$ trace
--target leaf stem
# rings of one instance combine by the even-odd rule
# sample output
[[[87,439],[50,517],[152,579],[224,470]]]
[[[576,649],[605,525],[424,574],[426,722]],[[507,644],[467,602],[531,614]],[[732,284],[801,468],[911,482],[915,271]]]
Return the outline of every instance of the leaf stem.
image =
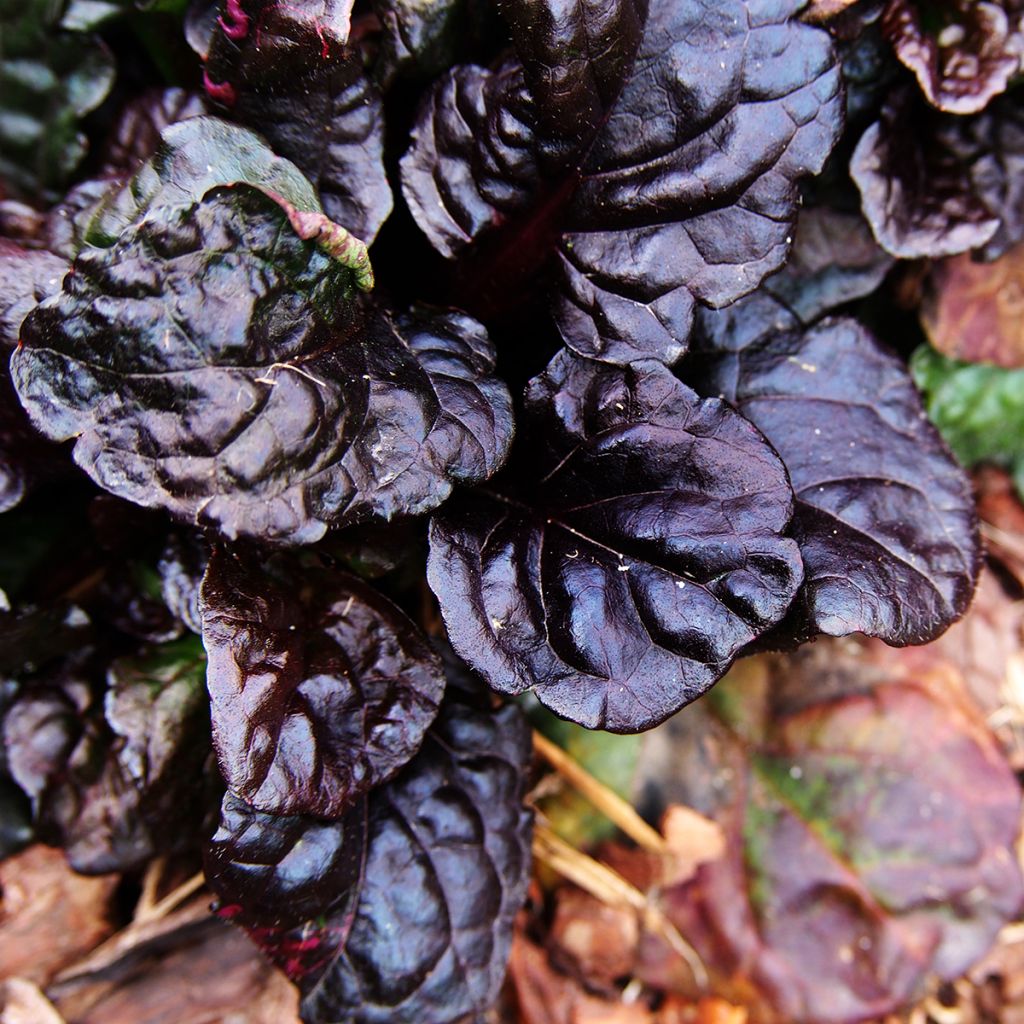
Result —
[[[665,839],[641,817],[631,805],[589,773],[565,751],[534,729],[534,748],[557,772],[642,849],[661,856],[669,853]]]

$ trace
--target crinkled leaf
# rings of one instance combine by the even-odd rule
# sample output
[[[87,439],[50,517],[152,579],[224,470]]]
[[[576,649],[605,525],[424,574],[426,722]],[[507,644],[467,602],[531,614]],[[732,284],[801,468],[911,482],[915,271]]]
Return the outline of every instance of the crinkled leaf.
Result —
[[[328,216],[369,244],[392,209],[392,196],[383,165],[384,119],[381,96],[363,69],[359,49],[347,46],[350,4],[326,0],[294,4],[271,0],[225,0],[206,50],[205,82],[209,98],[220,103],[232,118],[263,133],[275,152],[295,162],[316,186]]]
[[[17,346],[21,325],[27,315],[42,299],[59,292],[63,278],[69,267],[65,260],[45,250],[29,250],[0,237],[0,348],[11,351]]]
[[[6,368],[7,351],[16,347],[24,318],[40,300],[59,291],[68,266],[62,258],[44,250],[28,250],[0,238],[0,368],[0,498],[0,513],[9,510],[20,502],[46,465],[53,460],[53,451],[36,436],[19,405]]]
[[[899,58],[916,76],[923,92],[931,104],[950,113],[969,114],[982,110],[992,98],[1005,90],[1010,79],[1018,72],[1024,51],[1024,5],[1016,0],[889,0],[881,23]]]
[[[64,848],[74,869],[84,873],[132,870],[156,854],[169,853],[194,841],[202,818],[206,793],[201,772],[209,747],[208,707],[203,685],[205,660],[199,639],[194,637],[110,663],[105,686],[99,681],[103,673],[94,655],[70,659],[27,684],[4,719],[3,734],[13,778],[32,799],[39,838]]]
[[[251,937],[301,986],[303,1019],[311,1024],[344,1020],[357,1024],[447,1024],[480,1019],[499,992],[511,941],[513,920],[524,899],[529,876],[531,815],[523,806],[525,774],[531,750],[528,730],[519,710],[510,706],[494,712],[449,701],[414,761],[394,780],[369,796],[365,860],[358,886],[325,894],[318,916],[295,928],[247,923]],[[333,872],[341,842],[331,840],[316,822],[288,821],[272,827],[264,842],[257,832],[248,837],[248,859],[270,864],[270,870],[257,868],[256,900],[267,902],[266,881],[296,880],[306,894],[313,888],[312,865],[300,863],[288,840],[316,836],[317,849]],[[244,904],[225,907],[223,913],[243,916]],[[253,829],[269,821],[241,817]],[[346,823],[335,823],[330,827],[342,832]],[[211,874],[214,887],[223,875]]]
[[[946,356],[960,361],[990,363],[1009,369],[1024,367],[1024,244],[1018,244],[992,263],[979,262],[965,254],[937,262],[931,268],[921,309],[921,319],[931,344]]]
[[[630,733],[651,727],[700,695],[722,675],[737,652],[781,619],[801,583],[802,569],[795,542],[783,536],[792,512],[792,494],[782,463],[760,434],[721,400],[700,398],[653,360],[626,368],[594,363],[564,350],[528,388],[525,425],[511,471],[489,487],[457,498],[431,522],[428,575],[456,651],[497,690],[514,694],[533,688],[540,701],[561,716],[591,728]]]
[[[979,248],[988,259],[993,259],[1024,238],[1024,112],[1015,95],[1000,97],[979,115],[962,117],[934,112],[906,90],[891,97],[879,119],[865,131],[853,155],[850,172],[861,193],[863,210],[880,245],[900,258],[941,257]]]
[[[59,30],[57,23],[62,5],[51,0],[4,0],[0,5],[0,179],[19,195],[55,200],[87,151],[87,139],[81,128],[81,119],[103,102],[114,81],[114,65],[110,52],[99,39]]]
[[[484,271],[469,254],[465,272],[475,280],[489,267],[500,288],[511,271],[536,269],[555,250],[562,273],[556,316],[565,341],[580,353],[622,362],[649,356],[672,362],[683,353],[695,303],[719,307],[750,291],[785,259],[798,200],[797,180],[821,169],[841,127],[840,77],[826,32],[792,20],[802,5],[797,1],[763,5],[737,0],[627,0],[603,4],[569,5],[534,0],[505,6],[521,63],[511,61],[492,71],[467,64],[443,77],[424,103],[403,168],[404,193],[420,226],[440,252],[453,257],[483,239]]]
[[[375,76],[386,88],[399,78],[428,81],[451,67],[457,54],[464,52],[480,37],[486,35],[490,7],[475,0],[374,0],[373,7],[383,29],[380,47],[375,66]]]
[[[911,361],[911,369],[918,387],[924,392],[927,414],[962,462],[969,466],[984,462],[992,462],[1006,467],[1013,472],[1018,491],[1024,496],[1024,370],[1009,370],[994,366],[962,363],[939,354],[925,344],[915,351]]]
[[[262,812],[338,818],[363,794],[392,777],[416,752],[437,712],[444,689],[444,672],[424,637],[402,612],[355,576],[285,561],[267,572],[256,560],[222,550],[211,557],[200,593],[203,637],[210,661],[207,680],[212,702],[214,744],[227,789]]]
[[[88,208],[81,228],[85,242],[94,246],[112,246],[124,231],[149,215],[168,215],[181,208],[190,208],[216,187],[243,184],[260,190],[296,211],[321,214],[320,203],[311,184],[294,164],[277,156],[256,133],[213,117],[192,117],[172,125],[163,131],[160,144],[153,155],[124,186],[106,194],[99,203]]]
[[[111,177],[134,174],[142,164],[151,159],[161,146],[163,132],[173,124],[206,114],[206,106],[200,94],[180,88],[148,89],[129,101],[122,110],[106,142],[103,163],[103,173]]]
[[[511,435],[510,399],[504,385],[492,375],[494,352],[482,327],[462,314],[422,311],[395,317],[358,301],[355,294],[364,277],[292,230],[285,210],[258,191],[240,185],[213,191],[197,204],[154,208],[109,248],[86,248],[78,258],[62,294],[36,309],[23,330],[23,346],[11,364],[19,394],[36,427],[53,439],[77,438],[74,459],[101,487],[141,505],[160,507],[188,521],[216,526],[229,536],[247,535],[281,543],[311,543],[331,526],[422,512],[443,502],[455,481],[476,481],[491,475],[503,460]],[[173,126],[168,134],[202,122],[196,119]]]
[[[764,433],[784,461],[797,499],[791,532],[799,543],[806,573],[803,588],[786,628],[801,639],[819,632],[838,635],[861,631],[895,644],[924,643],[938,635],[966,610],[975,586],[981,556],[970,483],[925,417],[920,398],[901,360],[884,350],[867,330],[851,319],[826,319],[806,331],[757,295],[719,313],[705,313],[695,334],[692,378],[704,393],[723,396]]]
[[[727,854],[701,867],[693,880],[663,894],[663,908],[715,974],[719,992],[734,986],[750,1001],[751,988],[769,1008],[763,1016],[804,1024],[844,1024],[882,1017],[921,995],[930,974],[953,980],[987,949],[1002,925],[1017,915],[1024,890],[1014,849],[1020,821],[1020,788],[984,723],[912,680],[893,683],[865,669],[840,646],[823,641],[794,660],[748,664],[667,726],[674,764],[687,766],[671,778],[671,796],[714,818],[727,831]]]
[[[205,873],[222,904],[222,915],[255,929],[269,925],[276,929],[288,929],[331,912],[337,917],[340,903],[346,902],[349,919],[354,908],[351,896],[357,894],[362,877],[366,851],[366,801],[360,799],[343,817],[332,820],[296,815],[282,815],[260,812],[229,792],[223,797],[219,826],[203,852]]]

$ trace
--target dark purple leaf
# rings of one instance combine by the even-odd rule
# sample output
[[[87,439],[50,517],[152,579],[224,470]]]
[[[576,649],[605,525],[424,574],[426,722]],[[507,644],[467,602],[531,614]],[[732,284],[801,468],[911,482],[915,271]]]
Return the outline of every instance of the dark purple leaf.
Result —
[[[40,475],[47,462],[53,460],[53,450],[36,435],[19,405],[6,367],[9,351],[17,347],[22,322],[41,299],[58,292],[68,265],[63,259],[45,250],[28,250],[0,237],[0,370],[0,513],[17,505]]]
[[[228,116],[262,133],[277,153],[295,162],[315,185],[329,217],[369,244],[392,209],[392,196],[383,165],[384,121],[382,99],[363,69],[359,49],[348,46],[350,4],[324,0],[297,4],[271,0],[224,0],[206,52],[205,82],[209,97],[222,105]]]
[[[92,636],[90,617],[78,606],[60,602],[44,608],[16,605],[13,611],[9,606],[0,612],[0,673],[19,676],[36,671],[51,661],[62,657],[86,644]]]
[[[162,598],[167,607],[188,629],[197,634],[202,632],[200,605],[200,587],[209,559],[210,549],[204,538],[198,534],[172,534],[168,539],[157,566],[160,577]]]
[[[365,800],[359,802],[340,819],[329,820],[297,815],[280,815],[261,812],[229,792],[223,797],[219,827],[205,849],[204,870],[228,917],[251,928],[289,929],[330,912],[337,917],[339,906],[349,894],[358,895],[365,862],[367,822]],[[348,900],[349,915],[355,909],[352,900]]]
[[[845,213],[825,207],[804,208],[798,219],[791,256],[785,267],[764,281],[763,289],[781,303],[804,323],[811,323],[828,311],[871,293],[878,287],[896,261],[879,247],[863,217],[855,213]],[[705,323],[728,313],[701,314]]]
[[[449,1024],[480,1019],[500,990],[511,940],[513,920],[524,899],[529,876],[531,815],[524,807],[525,772],[531,754],[529,731],[519,710],[511,706],[492,712],[449,701],[414,761],[395,780],[370,794],[365,858],[357,885],[345,888],[349,867],[341,867],[349,824],[333,822],[334,840],[320,823],[293,819],[278,823],[243,813],[222,822],[219,845],[224,854],[235,841],[233,826],[248,827],[246,861],[265,866],[252,868],[254,904],[275,909],[285,894],[267,886],[294,882],[306,896],[317,890],[313,860],[321,858],[336,887],[322,886],[324,901],[316,917],[293,929],[246,919],[247,901],[225,906],[221,913],[243,921],[254,940],[301,986],[303,1019],[311,1024],[344,1020],[356,1024]],[[227,869],[230,887],[225,896],[236,896],[243,866],[223,859],[210,879],[215,888]],[[315,837],[316,851],[307,863],[290,843]],[[364,853],[356,834],[350,855]]]
[[[1024,51],[1024,5],[1015,0],[889,0],[881,23],[899,58],[916,76],[923,92],[932,105],[950,113],[966,114],[980,112],[992,98],[1005,90],[1010,79],[1018,72]]]
[[[41,840],[64,848],[74,869],[84,873],[132,870],[153,856],[189,846],[201,825],[206,791],[201,772],[209,749],[208,708],[203,686],[205,659],[197,637],[111,662],[104,683],[102,663],[91,651],[68,659],[27,683],[3,720],[3,736],[12,777],[32,799],[37,832]]]
[[[494,14],[492,6],[479,0],[373,0],[374,11],[381,24],[382,36],[374,70],[375,77],[386,90],[398,80],[430,81],[457,62],[456,54],[472,52],[475,44],[489,35]]]
[[[41,300],[60,291],[62,281],[69,268],[65,260],[45,250],[26,249],[0,237],[0,349],[11,351],[17,346],[21,325],[27,315]]]
[[[24,346],[12,363],[20,397],[38,429],[54,440],[77,438],[74,459],[104,489],[142,505],[166,509],[186,521],[216,526],[229,536],[247,535],[282,543],[311,543],[333,526],[430,510],[445,499],[454,482],[484,480],[503,462],[512,429],[509,395],[492,373],[494,354],[483,327],[461,314],[421,311],[394,318],[357,297],[370,271],[357,252],[355,270],[339,260],[330,242],[307,241],[290,228],[298,214],[246,185],[214,190],[198,203],[189,198],[220,172],[216,167],[198,184],[186,173],[189,162],[203,160],[203,146],[177,155],[174,143],[156,162],[169,175],[160,185],[145,166],[130,190],[132,205],[149,209],[142,222],[124,229],[115,245],[83,250],[62,294],[36,309],[23,332]],[[295,175],[263,150],[230,156],[271,188]],[[199,137],[209,119],[196,118],[170,128],[177,140]],[[124,203],[119,200],[93,219],[106,232],[125,216]]]
[[[103,578],[97,587],[94,602],[103,618],[122,632],[136,639],[153,643],[164,643],[181,637],[184,630],[182,620],[164,599],[160,574],[153,563],[134,558],[126,561],[109,562],[105,569]]]
[[[804,587],[785,628],[801,639],[819,632],[836,635],[862,631],[897,645],[928,642],[967,610],[981,561],[970,483],[925,415],[921,401],[903,362],[883,349],[867,330],[851,319],[826,319],[806,330],[761,293],[718,313],[703,314],[694,337],[695,355],[685,374],[705,393],[723,396],[766,435],[786,465],[797,499],[791,534],[798,540],[805,567]]]
[[[142,164],[153,157],[161,142],[161,134],[171,125],[186,119],[206,114],[206,106],[200,94],[176,87],[164,89],[150,89],[136,96],[125,105],[106,143],[102,172],[104,176],[119,177],[134,174]]]
[[[961,117],[932,111],[907,91],[894,95],[879,118],[860,138],[849,169],[861,193],[863,210],[879,243],[889,252],[901,258],[940,257],[979,248],[987,259],[997,258],[1024,237],[1024,113],[1014,95],[997,99],[980,115]]]
[[[783,536],[792,512],[792,494],[782,463],[760,434],[721,400],[701,400],[659,363],[648,361],[625,369],[591,362],[565,351],[528,387],[525,424],[513,468],[490,488],[460,496],[432,521],[428,574],[456,651],[497,690],[517,694],[533,687],[539,699],[558,714],[589,727],[629,733],[651,727],[700,695],[721,676],[739,650],[781,619],[801,583],[802,571],[796,544]]]
[[[841,128],[840,78],[827,33],[791,19],[803,5],[797,0],[765,6],[738,0],[655,0],[576,5],[525,0],[504,6],[520,59],[493,70],[459,66],[439,81],[421,110],[411,150],[403,160],[404,190],[415,217],[436,248],[449,257],[461,254],[480,238],[483,261],[467,256],[465,275],[475,282],[488,272],[507,290],[509,273],[533,271],[556,250],[562,273],[556,316],[566,343],[581,353],[620,362],[653,356],[671,363],[683,353],[695,302],[718,308],[748,292],[784,262],[798,201],[797,180],[820,170]]]
[[[1020,826],[1021,790],[986,724],[960,704],[946,674],[932,689],[923,677],[894,680],[858,660],[853,644],[822,641],[794,658],[744,663],[704,700],[667,724],[661,741],[675,767],[667,796],[713,818],[726,831],[727,853],[660,897],[662,909],[702,955],[718,992],[736,989],[757,1018],[805,1024],[845,1024],[880,1019],[919,999],[936,977],[953,981],[986,952],[1001,927],[1019,915],[1024,888],[1015,849]]]
[[[223,551],[212,555],[201,591],[203,637],[209,656],[208,683],[212,704],[214,742],[222,774],[230,791],[262,812],[338,818],[364,793],[392,777],[417,751],[437,711],[445,686],[440,663],[425,639],[406,616],[358,578],[329,569],[305,568],[290,560],[265,570],[254,559]]]

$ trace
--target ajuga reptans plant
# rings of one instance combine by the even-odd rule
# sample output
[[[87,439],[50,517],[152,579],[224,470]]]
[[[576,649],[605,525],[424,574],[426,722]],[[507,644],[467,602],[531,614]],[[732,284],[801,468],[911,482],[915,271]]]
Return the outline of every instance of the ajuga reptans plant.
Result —
[[[0,3],[0,339],[9,351],[0,416],[2,790],[5,851],[32,837],[63,847],[78,871],[133,870],[157,854],[200,850],[220,907],[300,986],[305,1021],[451,1022],[480,1020],[497,995],[530,870],[531,814],[523,807],[531,745],[519,694],[587,728],[630,734],[655,727],[707,692],[744,655],[860,632],[897,646],[933,641],[968,608],[981,558],[970,483],[927,416],[906,364],[911,342],[879,289],[898,261],[971,251],[990,259],[1021,240],[1024,222],[1024,108],[1014,87],[1024,43],[1018,3],[809,5],[801,0],[274,0],[55,2]]]

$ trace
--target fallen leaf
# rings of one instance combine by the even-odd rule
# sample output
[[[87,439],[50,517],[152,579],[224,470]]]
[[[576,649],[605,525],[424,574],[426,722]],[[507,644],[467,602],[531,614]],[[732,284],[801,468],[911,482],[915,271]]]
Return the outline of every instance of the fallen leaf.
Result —
[[[691,879],[701,865],[718,859],[725,853],[725,834],[718,823],[683,805],[673,804],[667,808],[662,818],[661,829],[668,845],[669,853],[665,858],[661,885],[679,884]]]
[[[973,473],[979,518],[982,522],[982,531],[989,553],[1003,565],[1024,585],[1024,505],[1021,501],[1013,479],[1005,470],[994,466],[981,466]]]
[[[522,1024],[657,1024],[654,1017],[644,1004],[605,999],[586,992],[578,981],[557,971],[551,964],[545,951],[517,932],[513,942],[509,971],[517,998]]]
[[[71,1024],[300,1024],[298,1013],[298,992],[260,954],[241,931],[209,916],[198,924],[178,930],[176,942],[167,947],[149,947],[148,954],[131,957],[117,972],[117,982],[111,986],[104,971],[73,986],[62,985],[62,994],[50,993]]]
[[[722,999],[712,997],[700,999],[697,1009],[697,1015],[695,1024],[747,1024],[748,1014],[745,1008],[735,1006]]]
[[[578,975],[594,987],[611,990],[616,982],[632,974],[640,932],[638,916],[635,910],[619,905],[610,905],[573,886],[561,886],[555,894],[555,911],[549,936],[559,960],[568,963]]]
[[[90,951],[115,930],[112,921],[112,899],[120,876],[83,877],[72,872],[61,852],[38,844],[0,863],[0,976],[8,978],[17,976],[42,985],[58,972]]]
[[[1019,244],[994,262],[978,262],[968,253],[936,261],[932,266],[921,310],[922,323],[933,346],[948,357],[972,363],[989,363],[1010,369],[1024,366],[1024,244]]]
[[[817,23],[825,22],[837,16],[854,4],[857,0],[812,0],[804,15],[805,20]]]
[[[52,1004],[34,983],[23,978],[13,977],[7,980],[0,989],[0,1024],[67,1024]]]
[[[999,930],[1020,911],[1024,887],[1014,848],[1020,827],[1020,786],[980,715],[963,695],[872,660],[857,643],[820,641],[792,656],[758,658],[715,686],[710,695],[665,725],[676,771],[660,785],[666,799],[693,807],[721,824],[727,837],[726,855],[701,867],[691,881],[664,891],[660,906],[681,935],[694,945],[712,975],[712,992],[755,1009],[754,1016],[794,1024],[842,1024],[895,1012],[923,994],[930,975],[953,980],[987,951]],[[664,945],[645,935],[635,975],[651,985],[680,985]]]

